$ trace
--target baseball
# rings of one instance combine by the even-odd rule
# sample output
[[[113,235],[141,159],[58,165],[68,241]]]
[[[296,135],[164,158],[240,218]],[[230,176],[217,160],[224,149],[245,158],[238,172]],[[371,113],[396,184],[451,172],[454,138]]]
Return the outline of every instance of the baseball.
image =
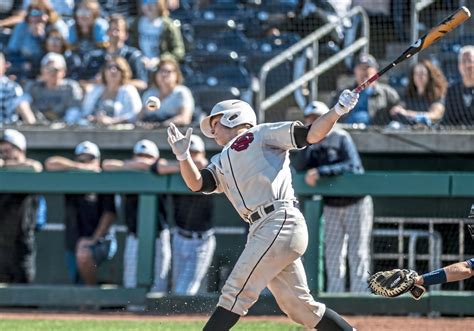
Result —
[[[151,111],[155,111],[159,109],[161,104],[160,99],[154,96],[152,96],[148,98],[146,102],[146,106],[147,110]]]

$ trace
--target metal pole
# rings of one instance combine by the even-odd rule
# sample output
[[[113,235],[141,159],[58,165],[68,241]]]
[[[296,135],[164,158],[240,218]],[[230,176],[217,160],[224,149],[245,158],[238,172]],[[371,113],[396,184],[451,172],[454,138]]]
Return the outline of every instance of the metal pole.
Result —
[[[416,0],[412,0],[410,1],[410,5],[411,25],[410,23],[411,31],[411,42],[414,43],[417,41],[419,34],[418,28],[419,22],[418,11],[416,5]],[[409,60],[412,65],[414,65],[418,60],[418,54],[416,54]]]

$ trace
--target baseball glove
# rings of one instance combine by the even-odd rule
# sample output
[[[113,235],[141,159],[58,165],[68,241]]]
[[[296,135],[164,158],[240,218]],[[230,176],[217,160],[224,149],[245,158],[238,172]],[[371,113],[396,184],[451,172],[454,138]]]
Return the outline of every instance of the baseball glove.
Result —
[[[388,271],[380,271],[370,276],[368,280],[368,286],[374,294],[386,297],[396,297],[408,292],[417,300],[421,298],[425,291],[424,287],[415,284],[415,280],[418,275],[415,271],[407,269],[395,269]]]

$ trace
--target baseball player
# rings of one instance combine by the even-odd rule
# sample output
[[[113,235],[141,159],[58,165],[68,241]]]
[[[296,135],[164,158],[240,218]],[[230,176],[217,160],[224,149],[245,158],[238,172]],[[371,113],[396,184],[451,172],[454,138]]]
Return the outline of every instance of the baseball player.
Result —
[[[261,291],[266,287],[272,292],[280,308],[294,321],[307,327],[322,330],[354,330],[340,315],[320,303],[315,301],[309,291],[301,258],[307,248],[308,236],[305,218],[297,207],[289,164],[289,150],[303,148],[324,138],[339,118],[350,111],[357,104],[358,94],[345,89],[341,94],[337,106],[307,127],[300,122],[284,122],[257,124],[254,110],[245,102],[238,100],[226,100],[215,105],[209,115],[201,120],[200,127],[204,135],[215,140],[217,144],[223,147],[221,153],[212,157],[208,167],[199,171],[192,159],[189,150],[192,128],[188,128],[184,136],[172,122],[168,129],[168,141],[180,165],[180,170],[186,184],[192,191],[207,193],[224,193],[244,220],[250,224],[246,245],[224,286],[216,309],[206,324],[203,330],[228,330],[236,324],[241,316],[246,315],[250,307],[256,302]]]

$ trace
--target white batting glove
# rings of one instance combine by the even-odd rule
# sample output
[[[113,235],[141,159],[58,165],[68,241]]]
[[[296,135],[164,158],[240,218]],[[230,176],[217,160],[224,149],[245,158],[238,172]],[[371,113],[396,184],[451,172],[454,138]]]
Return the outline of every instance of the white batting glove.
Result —
[[[357,103],[359,98],[359,93],[352,92],[351,90],[345,89],[341,94],[337,103],[334,108],[336,112],[339,116],[341,116],[347,113],[353,109]]]
[[[168,137],[168,141],[178,161],[184,161],[190,157],[189,147],[190,149],[190,140],[193,129],[192,128],[188,128],[185,135],[182,134],[172,122],[167,129]]]

